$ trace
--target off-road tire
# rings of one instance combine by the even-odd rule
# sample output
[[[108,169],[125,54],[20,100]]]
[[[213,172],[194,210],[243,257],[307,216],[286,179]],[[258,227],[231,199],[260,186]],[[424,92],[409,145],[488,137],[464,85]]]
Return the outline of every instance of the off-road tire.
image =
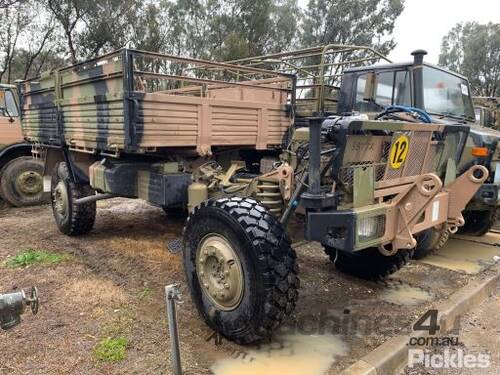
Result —
[[[96,215],[96,202],[92,202],[79,205],[74,204],[75,200],[95,194],[95,191],[88,185],[79,185],[72,181],[68,168],[65,162],[57,163],[52,176],[51,191],[51,200],[54,218],[59,229],[62,233],[71,236],[76,236],[88,233],[94,226]],[[64,215],[59,214],[56,207],[55,189],[60,182],[63,182],[66,189],[68,202],[67,209]]]
[[[408,263],[414,250],[407,250],[403,249],[398,251],[395,255],[387,256],[381,254],[377,248],[369,248],[351,253],[334,249],[330,247],[324,247],[324,250],[339,271],[364,279],[378,281],[382,280],[400,269]]]
[[[439,229],[435,228],[431,228],[427,229],[416,235],[417,245],[413,253],[412,259],[421,259],[427,256],[440,249],[448,241],[450,234],[449,230],[444,223]]]
[[[179,219],[185,218],[189,215],[188,214],[187,206],[184,205],[180,206],[173,206],[165,207],[161,206],[164,212],[167,216],[172,218]]]
[[[0,196],[12,206],[20,207],[38,205],[48,203],[50,195],[43,192],[43,177],[44,167],[42,162],[29,156],[25,156],[14,159],[5,165],[0,172]],[[31,183],[37,184],[39,188],[34,190],[37,186],[31,186],[29,191],[22,191],[19,187],[18,183],[19,179],[22,175],[26,175],[28,179],[36,179]]]
[[[294,310],[298,296],[299,282],[295,251],[291,247],[289,238],[280,223],[261,205],[253,199],[233,197],[228,198],[208,200],[192,210],[187,220],[184,230],[184,267],[192,298],[200,314],[210,327],[232,341],[241,344],[254,343],[270,337],[272,333]],[[231,311],[224,311],[211,302],[200,285],[196,267],[196,255],[198,247],[203,238],[212,233],[223,236],[231,244],[238,256],[243,270],[244,290],[240,303]]]
[[[463,214],[465,222],[464,226],[460,227],[458,231],[459,234],[462,234],[474,236],[482,236],[491,230],[495,223],[498,219],[499,211],[496,207],[492,207],[487,210],[475,211],[464,211]]]

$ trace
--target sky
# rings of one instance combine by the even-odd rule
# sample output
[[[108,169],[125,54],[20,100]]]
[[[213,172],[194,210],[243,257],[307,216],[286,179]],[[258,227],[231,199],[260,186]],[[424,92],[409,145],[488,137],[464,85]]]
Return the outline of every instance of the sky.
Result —
[[[396,48],[390,53],[389,58],[395,62],[401,62],[412,61],[411,52],[417,49],[424,49],[429,53],[426,57],[426,61],[437,65],[442,38],[459,22],[474,21],[481,23],[495,22],[500,24],[500,0],[405,0],[405,9],[396,21],[393,36],[397,44]],[[304,8],[307,4],[308,0],[298,0],[299,5]]]
[[[411,52],[416,49],[425,49],[429,54],[425,57],[426,61],[437,64],[442,39],[457,22],[474,21],[481,23],[495,22],[500,24],[500,0],[406,0],[404,11],[396,21],[393,36],[397,44],[396,48],[390,53],[389,58],[395,62],[412,61]]]

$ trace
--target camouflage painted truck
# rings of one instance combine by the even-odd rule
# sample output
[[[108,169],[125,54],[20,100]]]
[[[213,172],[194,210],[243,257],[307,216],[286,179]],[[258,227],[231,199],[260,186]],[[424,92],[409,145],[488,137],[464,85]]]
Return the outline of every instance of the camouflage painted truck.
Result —
[[[42,178],[43,174],[43,163],[32,158],[31,153],[32,146],[24,141],[22,133],[19,118],[19,101],[16,87],[12,85],[0,84],[0,198],[12,205],[17,206],[24,206],[38,204],[47,201],[48,196],[43,194]]]
[[[305,118],[316,115],[328,116],[355,113],[367,114],[371,118],[386,116],[396,120],[421,121],[461,126],[468,125],[472,127],[464,151],[457,164],[451,163],[446,180],[448,183],[475,164],[487,166],[491,175],[464,210],[465,225],[458,230],[462,233],[480,236],[489,231],[496,220],[499,203],[500,173],[497,169],[500,161],[500,132],[475,125],[470,86],[467,78],[442,68],[423,62],[425,51],[414,51],[414,62],[395,64],[370,47],[341,45],[329,45],[243,59],[232,62],[246,66],[262,67],[277,71],[297,74],[297,117]],[[420,243],[414,255],[422,257],[445,243],[451,231],[445,225],[420,233]]]
[[[50,188],[54,218],[60,231],[68,235],[82,235],[93,229],[96,213],[96,201],[116,196],[142,199],[167,211],[180,206],[190,208],[183,234],[183,260],[186,278],[194,304],[208,325],[226,337],[240,343],[254,342],[268,337],[293,312],[298,296],[299,282],[296,255],[286,230],[289,221],[301,211],[305,238],[320,242],[331,256],[340,258],[338,265],[372,278],[384,277],[405,264],[417,243],[415,236],[426,229],[446,223],[454,228],[463,224],[461,211],[489,174],[484,166],[474,166],[445,187],[437,172],[459,157],[466,142],[469,127],[346,116],[341,118],[309,117],[307,129],[294,126],[296,76],[256,68],[184,58],[128,49],[124,49],[86,62],[61,69],[22,84],[22,124],[24,136],[44,159],[46,188]]]

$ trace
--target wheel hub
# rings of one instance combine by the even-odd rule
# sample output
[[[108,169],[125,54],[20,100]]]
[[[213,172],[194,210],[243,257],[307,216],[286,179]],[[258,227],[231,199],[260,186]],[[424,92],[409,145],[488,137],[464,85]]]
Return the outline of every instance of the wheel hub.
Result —
[[[220,309],[226,311],[235,309],[241,301],[244,290],[244,279],[241,264],[238,256],[228,241],[220,235],[210,234],[201,241],[197,251],[196,262],[198,277],[201,287],[206,296]]]
[[[38,173],[34,171],[25,171],[18,175],[15,181],[16,186],[17,190],[23,194],[28,195],[35,195],[39,193],[43,188],[43,180],[42,176]]]
[[[63,181],[59,181],[54,190],[53,195],[53,205],[56,213],[61,217],[65,217],[67,212],[69,203],[68,200],[67,190],[66,186]]]

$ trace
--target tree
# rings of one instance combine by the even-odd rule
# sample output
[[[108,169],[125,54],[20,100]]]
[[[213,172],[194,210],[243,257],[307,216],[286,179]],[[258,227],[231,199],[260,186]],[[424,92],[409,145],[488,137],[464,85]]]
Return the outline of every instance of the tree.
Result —
[[[24,16],[31,20],[28,26],[22,42],[23,47],[17,55],[19,56],[12,71],[18,70],[22,73],[16,76],[16,78],[26,79],[30,76],[36,76],[40,74],[39,69],[43,68],[45,62],[47,61],[48,53],[56,55],[62,53],[61,45],[61,41],[56,32],[56,21],[53,15],[45,10],[43,4],[35,0],[29,2],[29,8]]]
[[[169,9],[174,5],[167,1],[162,1],[158,2],[151,2],[136,10],[135,21],[131,25],[131,43],[135,48],[148,51],[159,52],[173,52],[169,49],[170,41],[171,21],[169,15]]]
[[[473,94],[480,96],[500,96],[500,24],[479,24],[475,22],[469,22],[464,24],[460,23],[453,27],[447,35],[443,38],[439,60],[439,64],[459,73],[469,78],[472,88]]]
[[[71,63],[75,64],[78,60],[77,55],[77,47],[75,44],[77,26],[82,23],[82,19],[89,6],[89,2],[86,0],[45,0],[48,7],[62,28],[66,40]]]
[[[83,59],[95,57],[100,54],[112,51],[126,46],[131,39],[132,31],[132,25],[139,21],[136,15],[139,13],[142,2],[137,0],[96,0],[84,10],[82,17],[82,23],[85,25],[76,38],[79,49],[79,53]]]
[[[387,38],[392,33],[396,19],[402,12],[404,8],[404,0],[310,0],[306,9],[302,29],[301,43],[303,48],[327,44],[352,44],[376,47],[381,53],[388,54],[395,46],[394,38]]]
[[[18,45],[19,38],[30,22],[26,15],[26,8],[23,2],[15,3],[17,4],[0,9],[0,81],[11,82],[11,68],[13,59],[16,53],[16,49]],[[7,72],[7,77],[4,76]]]

